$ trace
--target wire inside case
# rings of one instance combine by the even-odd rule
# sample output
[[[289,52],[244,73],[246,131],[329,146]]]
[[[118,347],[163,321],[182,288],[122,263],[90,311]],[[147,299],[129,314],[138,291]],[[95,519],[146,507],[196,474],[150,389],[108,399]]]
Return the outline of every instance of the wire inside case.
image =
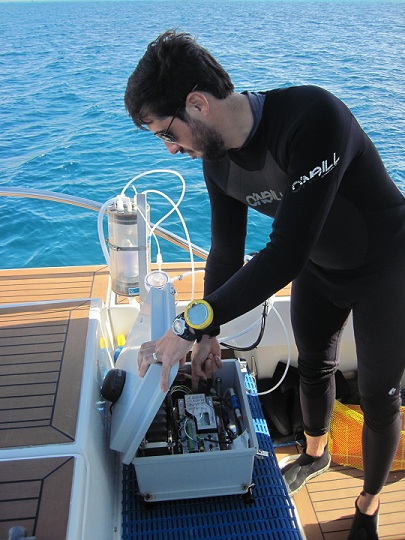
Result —
[[[220,377],[199,387],[198,393],[192,393],[190,377],[180,370],[176,378],[145,436],[139,448],[138,457],[224,451],[237,447],[248,447],[249,439],[248,434],[244,428],[239,398],[232,387],[224,388]]]

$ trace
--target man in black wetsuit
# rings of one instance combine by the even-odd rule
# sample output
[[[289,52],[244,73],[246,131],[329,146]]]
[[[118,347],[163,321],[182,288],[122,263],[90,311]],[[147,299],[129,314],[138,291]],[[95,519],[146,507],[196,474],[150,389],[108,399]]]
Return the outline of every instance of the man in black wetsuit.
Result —
[[[143,376],[151,362],[162,361],[162,389],[167,390],[170,367],[177,362],[184,363],[186,353],[192,348],[193,376],[205,378],[221,365],[219,344],[216,338],[219,326],[250,310],[292,281],[291,316],[299,357],[301,403],[307,440],[306,452],[282,471],[290,494],[297,492],[308,479],[326,470],[330,462],[327,442],[330,418],[335,398],[334,375],[337,368],[339,339],[348,316],[352,312],[358,360],[358,380],[365,420],[363,433],[364,489],[356,501],[356,512],[349,539],[377,539],[379,496],[388,475],[400,436],[400,382],[404,371],[405,333],[402,327],[405,316],[405,200],[387,173],[377,151],[346,106],[327,91],[311,86],[294,87],[259,93],[236,93],[228,75],[212,56],[187,34],[167,32],[151,43],[128,82],[124,103],[136,126],[148,129],[163,141],[171,154],[182,153],[201,158],[212,211],[212,244],[206,266],[203,324],[192,322],[191,316],[180,316],[161,339],[143,345],[138,357],[139,373]],[[269,242],[244,266],[244,252],[248,206],[274,218]]]

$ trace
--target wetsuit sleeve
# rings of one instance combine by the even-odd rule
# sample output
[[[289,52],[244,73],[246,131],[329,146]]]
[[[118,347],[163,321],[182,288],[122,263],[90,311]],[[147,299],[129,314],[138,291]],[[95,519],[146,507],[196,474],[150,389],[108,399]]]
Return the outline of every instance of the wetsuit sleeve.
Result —
[[[220,325],[252,309],[286,285],[302,271],[319,237],[332,205],[342,178],[357,150],[354,145],[349,144],[350,134],[353,118],[347,108],[338,100],[328,94],[321,94],[310,100],[296,117],[286,125],[280,124],[279,133],[271,137],[278,142],[272,150],[288,175],[289,183],[275,217],[269,243],[250,261],[239,270],[216,290],[207,294],[206,299],[213,307],[215,324]],[[225,236],[216,248],[218,253],[226,240]],[[234,226],[236,218],[234,216],[230,222]],[[227,238],[231,233],[228,227]]]

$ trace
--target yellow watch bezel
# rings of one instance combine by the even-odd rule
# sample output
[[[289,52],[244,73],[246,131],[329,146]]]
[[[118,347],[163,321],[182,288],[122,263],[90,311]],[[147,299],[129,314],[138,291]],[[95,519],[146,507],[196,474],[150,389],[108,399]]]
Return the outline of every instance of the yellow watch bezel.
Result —
[[[201,299],[199,300],[194,300],[189,303],[185,309],[184,314],[184,318],[188,326],[194,329],[199,330],[203,330],[209,326],[210,326],[213,321],[213,310],[211,306],[207,301]],[[196,324],[191,321],[189,315],[189,311],[197,305],[203,305],[207,311],[205,320],[200,324]]]

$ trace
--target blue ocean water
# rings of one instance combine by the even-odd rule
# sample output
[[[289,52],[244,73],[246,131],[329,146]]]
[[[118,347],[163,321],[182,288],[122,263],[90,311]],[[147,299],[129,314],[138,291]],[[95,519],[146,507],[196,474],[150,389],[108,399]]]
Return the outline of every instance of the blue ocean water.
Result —
[[[129,2],[52,2],[0,3],[0,186],[51,190],[103,202],[117,194],[126,183],[137,174],[156,168],[172,168],[184,176],[188,188],[181,209],[194,243],[209,249],[209,205],[201,172],[201,163],[186,156],[170,156],[162,144],[147,132],[137,132],[124,109],[123,96],[128,77],[150,41],[167,28],[178,28],[198,36],[198,41],[215,55],[232,76],[237,90],[264,90],[287,85],[316,84],[325,87],[346,102],[379,149],[388,170],[401,190],[405,192],[405,100],[404,96],[405,64],[404,44],[405,6],[404,2],[334,1],[172,0],[140,0]],[[104,262],[97,234],[97,213],[46,201],[0,197],[0,268],[97,264]],[[252,212],[246,252],[257,250],[268,240],[270,221]],[[152,187],[163,191],[176,200],[180,193],[180,185],[175,176],[157,175],[144,178],[137,187],[139,191]],[[155,222],[170,208],[163,198],[150,196],[151,218]],[[173,217],[163,224],[167,229],[184,236],[178,220]],[[170,252],[162,245],[165,261],[184,257],[184,252]]]

